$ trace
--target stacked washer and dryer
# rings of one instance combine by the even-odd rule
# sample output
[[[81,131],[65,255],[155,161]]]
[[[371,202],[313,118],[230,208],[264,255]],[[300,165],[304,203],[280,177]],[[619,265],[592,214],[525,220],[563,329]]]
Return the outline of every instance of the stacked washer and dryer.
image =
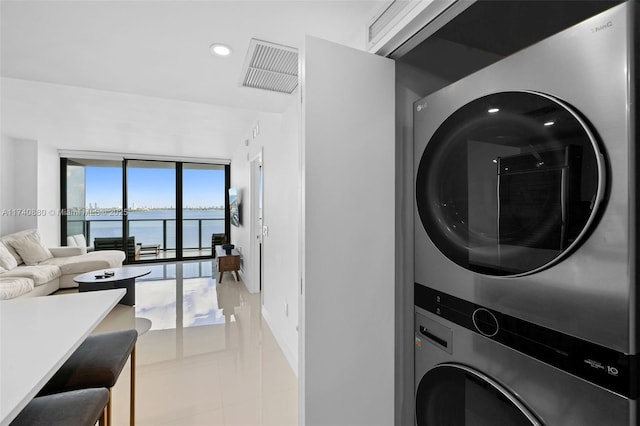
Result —
[[[417,425],[498,425],[593,426],[638,424],[638,290],[637,171],[634,43],[635,5],[632,1],[614,7],[489,66],[414,103],[414,140],[416,207],[415,230],[415,394]]]

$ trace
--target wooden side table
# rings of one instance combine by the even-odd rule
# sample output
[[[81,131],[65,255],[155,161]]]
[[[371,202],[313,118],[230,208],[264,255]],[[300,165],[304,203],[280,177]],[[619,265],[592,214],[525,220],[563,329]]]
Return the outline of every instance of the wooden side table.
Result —
[[[230,254],[227,254],[225,250],[220,246],[215,246],[216,251],[217,265],[219,274],[218,283],[222,282],[224,272],[231,272],[237,282],[239,280],[237,272],[240,270],[240,253],[236,249],[232,249]]]

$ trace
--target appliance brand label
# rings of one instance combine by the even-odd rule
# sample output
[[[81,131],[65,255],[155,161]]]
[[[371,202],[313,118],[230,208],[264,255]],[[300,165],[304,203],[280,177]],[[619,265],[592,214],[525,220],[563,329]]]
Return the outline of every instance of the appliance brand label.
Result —
[[[419,348],[422,347],[422,342],[420,338],[416,337],[415,338],[415,346]]]
[[[427,104],[425,101],[424,103],[417,105],[416,109],[419,113],[422,110],[427,108]]]
[[[604,370],[605,368],[605,366],[601,363],[597,361],[590,359],[585,359],[584,362],[593,368],[598,369]]]
[[[602,25],[592,28],[591,31],[593,33],[597,33],[612,27],[613,25],[612,21],[608,21],[608,22]]]
[[[590,359],[585,359],[584,362],[591,367],[597,370],[601,370],[606,371],[607,374],[611,376],[617,377],[619,374],[619,370],[615,367],[602,364],[601,362]]]

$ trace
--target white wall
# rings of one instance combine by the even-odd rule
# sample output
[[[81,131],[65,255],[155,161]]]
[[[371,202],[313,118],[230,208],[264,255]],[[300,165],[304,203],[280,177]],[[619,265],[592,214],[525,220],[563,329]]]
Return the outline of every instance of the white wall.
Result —
[[[255,293],[251,280],[252,274],[252,266],[250,256],[250,245],[251,241],[250,230],[251,195],[250,176],[250,164],[249,160],[251,147],[239,142],[239,147],[234,153],[231,159],[230,170],[230,185],[238,190],[238,195],[242,204],[240,221],[241,223],[239,227],[231,226],[230,233],[230,243],[234,244],[241,255],[241,269],[240,273],[243,281],[250,292]]]
[[[240,247],[243,254],[243,278],[250,292],[259,292],[259,284],[253,280],[252,262],[250,256],[250,245],[253,238],[250,231],[251,217],[251,174],[250,163],[257,155],[262,154],[264,203],[263,208],[263,223],[270,231],[263,238],[263,254],[262,313],[291,366],[294,371],[298,373],[298,316],[299,246],[298,232],[300,212],[299,139],[299,106],[296,96],[292,96],[290,105],[284,114],[260,114],[255,122],[247,132],[245,139],[249,141],[248,147],[242,141],[233,156],[231,166],[231,184],[243,193],[243,223],[241,227],[231,229],[231,242]],[[259,129],[254,138],[253,128]]]
[[[26,139],[37,141],[37,209],[59,209],[60,201],[58,149],[104,151],[131,154],[148,154],[208,158],[232,158],[232,147],[239,142],[226,140],[213,118],[221,114],[234,116],[238,123],[249,122],[257,116],[258,112],[186,102],[13,79],[2,78],[2,114],[1,133],[4,141],[10,139]],[[39,218],[37,223],[46,244],[60,244],[60,217],[45,216]],[[13,154],[1,158],[3,168],[17,159]]]
[[[38,170],[38,144],[35,140],[15,139],[2,135],[0,143],[0,236],[20,230],[37,227],[39,218],[38,204],[37,200],[38,194],[37,188]]]
[[[253,275],[251,255],[251,244],[253,239],[251,235],[251,161],[262,152],[263,147],[272,145],[278,138],[281,115],[270,113],[259,113],[255,120],[247,130],[242,140],[237,142],[235,150],[231,159],[231,186],[237,188],[242,205],[240,227],[231,226],[231,241],[242,254],[242,268],[241,273],[248,290],[256,294],[259,290],[259,283],[253,281]],[[254,134],[255,127],[260,129],[259,134]]]
[[[13,158],[13,144],[11,138],[3,134],[0,137],[0,212],[4,209],[15,207],[13,196],[14,186],[13,171],[13,162],[8,160]],[[0,215],[0,235],[4,235],[13,231],[14,227],[13,220],[13,216],[7,215]]]
[[[263,313],[290,364],[297,375],[298,369],[298,293],[300,279],[299,262],[300,183],[299,162],[300,120],[300,110],[297,96],[293,96],[291,104],[282,116],[278,136],[271,144],[264,146],[263,157],[264,189],[264,225],[268,227],[268,235],[263,237],[264,282],[263,287]]]

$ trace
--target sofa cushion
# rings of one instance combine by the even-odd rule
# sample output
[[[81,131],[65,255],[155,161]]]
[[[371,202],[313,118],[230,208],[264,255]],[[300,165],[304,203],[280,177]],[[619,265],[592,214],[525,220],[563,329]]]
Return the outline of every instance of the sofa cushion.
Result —
[[[78,234],[72,235],[67,237],[67,247],[78,247],[83,249],[83,254],[94,250],[94,246],[88,246],[84,234]]]
[[[52,253],[53,257],[66,257],[75,256],[79,255],[86,254],[86,248],[82,247],[77,247],[64,246],[60,247],[49,247],[50,252]]]
[[[67,246],[72,247],[77,247],[78,245],[78,243],[77,243],[74,235],[72,235],[67,237]]]
[[[77,235],[72,235],[67,237],[67,246],[68,246],[77,247],[75,246],[83,247],[87,247],[87,243],[84,234],[75,234]]]
[[[31,278],[34,282],[35,286],[41,285],[58,278],[62,275],[59,267],[53,265],[39,264],[41,265],[30,266],[24,265],[13,269],[13,270],[3,273],[0,278],[18,277]]]
[[[39,234],[37,232],[24,235],[9,242],[22,259],[26,265],[35,265],[53,257],[48,248],[44,247],[40,241]]]
[[[14,269],[18,265],[16,260],[5,245],[0,241],[0,272],[5,272]]]
[[[38,231],[35,229],[29,229],[10,234],[0,237],[0,242],[4,243],[4,244],[8,250],[16,260],[18,265],[22,264],[23,262],[22,258],[12,246],[11,241],[18,239],[25,235],[35,234],[39,237]]]
[[[39,266],[45,265],[55,265],[61,269],[62,275],[67,275],[72,274],[77,275],[95,270],[120,267],[125,258],[125,252],[114,250],[108,250],[106,251],[97,251],[91,252],[77,256],[65,257],[55,257],[47,260],[39,264]]]
[[[27,293],[28,293],[34,289],[34,281],[28,278],[14,277],[16,278],[6,278],[0,277],[0,300],[5,300],[15,298]]]

